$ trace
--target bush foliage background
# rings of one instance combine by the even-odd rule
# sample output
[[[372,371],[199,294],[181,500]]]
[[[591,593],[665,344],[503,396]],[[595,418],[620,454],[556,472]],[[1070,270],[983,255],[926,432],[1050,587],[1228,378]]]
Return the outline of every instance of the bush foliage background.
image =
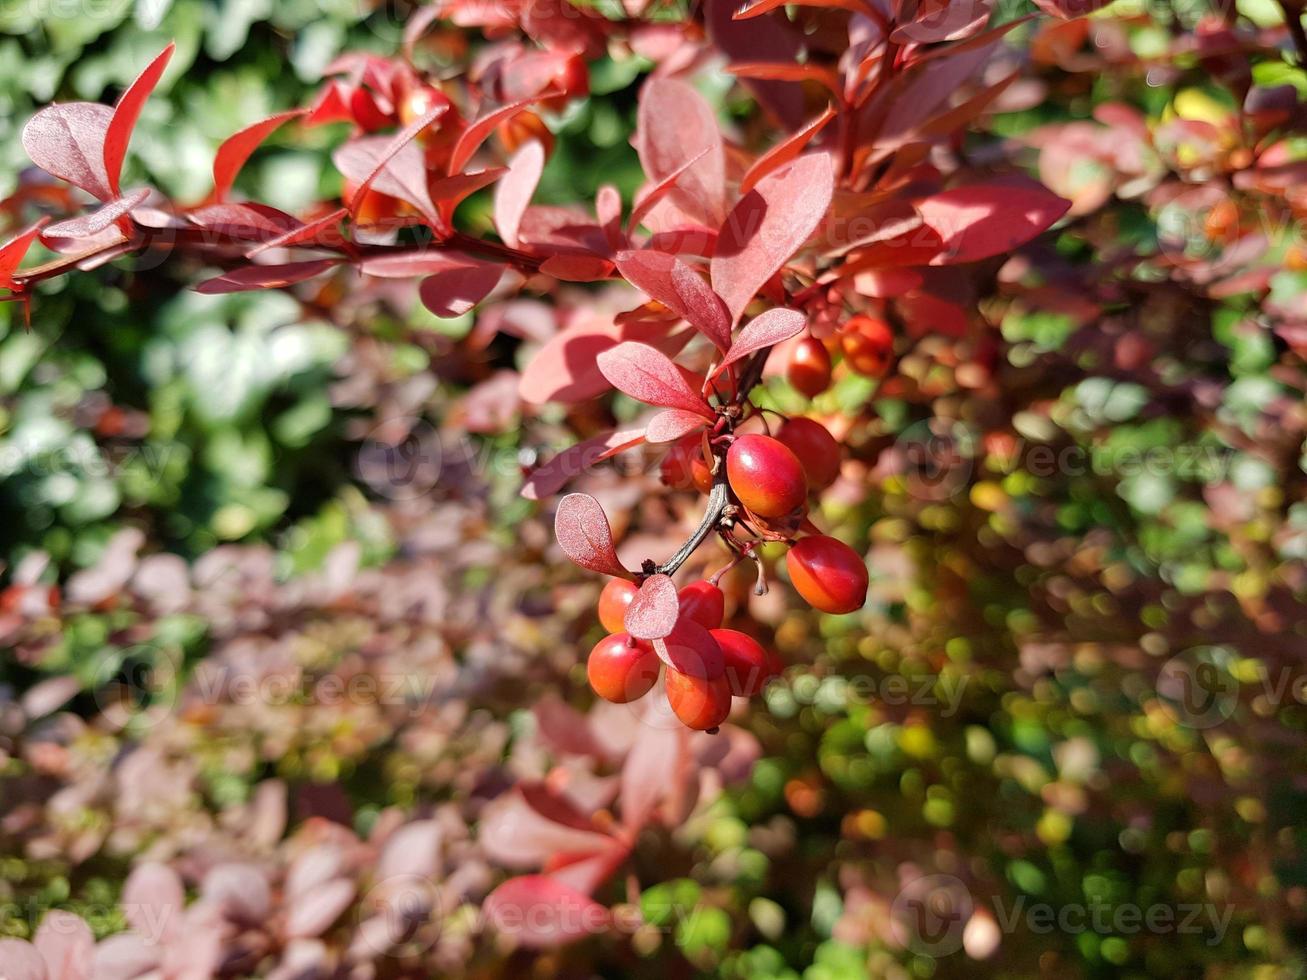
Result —
[[[548,738],[558,700],[589,710],[582,657],[599,634],[592,612],[598,584],[558,559],[547,508],[519,499],[522,465],[569,440],[561,410],[523,408],[506,378],[533,348],[502,336],[483,349],[467,340],[476,314],[446,322],[368,293],[313,312],[278,292],[211,297],[185,291],[194,267],[113,267],[48,284],[29,333],[15,304],[0,305],[0,495],[8,552],[0,624],[0,935],[29,938],[50,908],[75,911],[104,939],[129,926],[118,904],[131,867],[155,861],[175,868],[192,892],[249,892],[255,905],[225,924],[226,975],[295,976],[295,911],[311,902],[284,878],[312,854],[346,898],[319,933],[346,947],[366,919],[372,876],[401,826],[418,827],[399,849],[427,861],[438,896],[410,946],[381,958],[378,973],[792,976],[1298,976],[1304,971],[1304,643],[1303,275],[1286,260],[1297,215],[1272,193],[1238,192],[1269,238],[1267,290],[1213,296],[1196,265],[1216,255],[1200,233],[1208,206],[1183,196],[1205,183],[1155,146],[1131,161],[1090,118],[1106,102],[1133,105],[1155,134],[1177,119],[1221,124],[1237,106],[1187,43],[1205,4],[1175,4],[1091,18],[1097,48],[1058,49],[1076,27],[1042,24],[1016,35],[1032,90],[973,129],[966,152],[1019,144],[1019,158],[1077,206],[1044,243],[1062,265],[1062,279],[988,300],[994,351],[926,336],[899,363],[905,383],[887,393],[852,375],[816,401],[820,412],[845,416],[858,455],[915,447],[964,457],[937,482],[893,465],[867,466],[826,498],[823,521],[870,554],[873,599],[860,615],[817,618],[776,591],[761,601],[731,578],[731,603],[767,625],[788,665],[784,680],[739,719],[741,761],[714,761],[726,790],[642,852],[610,898],[643,911],[644,924],[541,955],[508,952],[472,913],[506,871],[478,842],[481,814],[513,782],[567,771],[611,773],[617,756],[579,764]],[[0,13],[0,176],[7,194],[26,162],[15,134],[32,110],[52,98],[108,99],[171,37],[179,54],[140,123],[129,167],[181,200],[206,192],[213,146],[241,125],[304,100],[342,49],[394,50],[397,28],[347,2],[217,3],[102,4],[77,17]],[[555,121],[558,146],[541,185],[544,200],[582,201],[613,180],[628,202],[642,175],[628,142],[644,63],[606,58],[591,66],[592,96]],[[271,142],[242,177],[251,192],[290,210],[339,193],[328,156],[341,131]],[[921,873],[966,892],[974,926],[939,946],[894,926],[908,884]],[[644,539],[693,525],[689,502],[658,503],[653,472],[596,470],[587,490],[637,516]],[[396,486],[379,468],[374,448],[400,430],[439,452],[439,471]],[[1220,676],[1217,715],[1188,716],[1168,663]],[[295,678],[285,698],[244,698],[217,679],[239,676]],[[748,124],[749,103],[719,74],[701,86],[723,117]],[[1035,907],[1109,910],[1107,925],[1042,927]],[[1253,77],[1307,92],[1307,76],[1286,57],[1255,64]],[[406,680],[399,699],[322,696],[328,678],[378,691]],[[1171,910],[1168,926],[1111,919],[1120,908]],[[1273,31],[1277,6],[1239,3],[1238,14]],[[602,290],[563,289],[564,305],[613,304]],[[1181,185],[1170,195],[1122,192],[1129,179]],[[803,398],[773,377],[766,398],[802,408]],[[487,201],[474,197],[459,217],[488,228]],[[1106,271],[1123,252],[1146,257],[1134,275]],[[1059,140],[1082,140],[1069,168],[1052,160]],[[975,383],[971,368],[992,355],[993,387]]]

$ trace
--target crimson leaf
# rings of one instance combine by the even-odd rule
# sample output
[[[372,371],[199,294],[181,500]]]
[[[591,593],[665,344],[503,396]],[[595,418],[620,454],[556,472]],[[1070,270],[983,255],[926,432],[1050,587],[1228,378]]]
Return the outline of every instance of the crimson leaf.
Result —
[[[786,308],[774,308],[760,314],[745,325],[721,365],[717,368],[717,372],[757,351],[774,346],[794,337],[807,326],[807,318],[802,312]]]
[[[628,634],[639,639],[660,639],[669,635],[676,627],[679,614],[679,599],[676,587],[669,575],[657,574],[645,580],[627,608],[624,621]]]
[[[120,175],[131,134],[147,99],[156,86],[175,50],[175,43],[170,43],[141,73],[123,93],[115,107],[104,137],[103,155],[104,167],[111,191],[116,195],[120,193]]]
[[[619,252],[615,257],[617,268],[627,281],[666,306],[697,329],[724,353],[731,345],[730,317],[721,299],[688,265],[669,253],[649,250]]]
[[[222,201],[230,190],[242,168],[256,148],[275,130],[291,119],[305,114],[308,110],[296,109],[279,113],[254,123],[238,131],[226,139],[219,147],[213,163],[214,188],[213,198],[216,203]]]
[[[675,364],[665,355],[649,345],[633,342],[624,342],[600,354],[597,359],[598,366],[604,377],[618,390],[641,402],[661,407],[678,408],[698,414],[709,420],[715,417],[713,411],[700,395],[693,391]]]
[[[582,492],[566,495],[560,502],[555,517],[555,534],[561,548],[574,563],[595,572],[621,577],[629,577],[630,573],[620,563],[615,550],[610,526],[601,506],[595,498]]]

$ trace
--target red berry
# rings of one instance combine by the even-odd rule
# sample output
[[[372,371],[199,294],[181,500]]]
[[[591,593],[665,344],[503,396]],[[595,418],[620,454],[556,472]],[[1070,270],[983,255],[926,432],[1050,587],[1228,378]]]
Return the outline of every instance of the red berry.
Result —
[[[791,353],[786,372],[787,379],[794,388],[811,399],[825,390],[830,386],[832,367],[831,358],[824,344],[815,338],[809,336],[799,341]]]
[[[674,445],[663,459],[660,472],[661,478],[665,485],[678,489],[696,489],[704,493],[710,492],[713,481],[712,471],[703,456],[702,441],[700,435],[692,435]]]
[[[633,642],[627,633],[618,633],[604,638],[592,649],[587,662],[587,675],[590,685],[599,696],[611,702],[621,704],[639,699],[652,688],[659,674],[660,661],[650,644],[640,641]]]
[[[598,603],[598,614],[601,625],[608,633],[619,633],[625,630],[624,618],[627,608],[638,591],[638,587],[634,583],[624,579],[614,578],[609,581],[602,590]]]
[[[687,727],[698,730],[709,730],[718,727],[727,717],[731,708],[731,691],[725,676],[710,680],[685,674],[669,668],[666,674],[666,692],[671,709]]]
[[[853,612],[861,608],[865,602],[869,580],[868,571],[863,560],[852,548],[835,538],[819,535],[800,539],[787,553],[786,562],[791,582],[802,597],[815,608],[828,613],[841,614]]]
[[[782,665],[778,657],[764,648],[758,641],[742,632],[726,629],[716,629],[711,631],[713,637],[718,643],[726,660],[725,675],[733,695],[751,697],[761,692],[767,680],[781,672]]]
[[[779,518],[790,514],[805,504],[807,485],[802,466],[791,450],[778,440],[765,435],[747,434],[736,439],[728,450],[726,462],[728,480],[736,496],[751,512],[765,518]]]
[[[864,315],[852,317],[844,326],[841,343],[845,359],[851,369],[860,374],[875,378],[883,377],[888,371],[893,359],[893,335],[889,325],[882,320]]]
[[[787,419],[777,434],[777,438],[791,450],[801,463],[810,489],[820,491],[830,486],[838,478],[841,462],[840,445],[824,426],[813,420],[801,417]]]
[[[709,630],[714,630],[721,626],[724,617],[725,605],[725,598],[722,590],[705,579],[691,583],[678,592],[681,617],[693,620]]]

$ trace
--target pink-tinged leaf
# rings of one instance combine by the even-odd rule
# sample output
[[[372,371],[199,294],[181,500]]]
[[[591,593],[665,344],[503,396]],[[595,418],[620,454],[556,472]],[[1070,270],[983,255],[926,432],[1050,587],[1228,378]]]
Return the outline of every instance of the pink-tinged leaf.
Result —
[[[728,366],[762,349],[772,347],[796,336],[807,327],[807,318],[802,312],[786,308],[774,308],[760,314],[743,327],[726,357],[716,370],[715,375]]]
[[[447,269],[437,272],[423,280],[419,288],[419,296],[425,307],[438,317],[449,318],[460,316],[469,311],[486,297],[498,283],[506,267],[498,264],[476,263]]]
[[[478,263],[478,260],[462,252],[443,248],[408,252],[395,252],[367,258],[358,265],[363,274],[384,278],[405,279],[430,275],[456,268],[464,268]]]
[[[677,590],[670,576],[658,574],[645,579],[627,609],[624,622],[627,630],[634,638],[652,640],[668,636],[677,625],[680,605]]]
[[[813,139],[835,116],[836,112],[834,106],[828,106],[822,115],[763,154],[750,168],[741,180],[740,194],[747,194],[765,176],[797,158]]]
[[[556,820],[530,803],[520,790],[514,790],[492,802],[482,816],[478,836],[479,844],[491,860],[508,868],[520,870],[540,868],[558,853],[589,854],[605,849],[612,841],[609,837],[591,828],[579,827],[569,820]]]
[[[625,842],[610,839],[607,845],[598,853],[586,856],[553,861],[547,871],[548,875],[556,881],[583,894],[590,895],[612,876],[630,854],[630,848]]]
[[[620,806],[623,826],[630,831],[637,831],[649,821],[659,803],[670,794],[682,777],[681,769],[685,750],[685,736],[679,727],[645,725],[624,761],[621,774]]]
[[[34,163],[43,170],[84,190],[104,202],[117,196],[105,171],[104,156],[105,136],[114,112],[109,107],[91,103],[75,102],[48,106],[36,113],[24,127],[21,138],[24,148]]]
[[[898,45],[924,45],[967,38],[981,30],[989,20],[993,5],[992,0],[973,0],[969,3],[959,3],[954,0],[921,0],[906,17],[900,15],[900,22],[891,35],[891,41]],[[909,18],[911,22],[903,23]]]
[[[675,624],[672,630],[666,636],[652,639],[654,649],[663,662],[681,673],[700,678],[714,679],[721,676],[725,668],[724,656],[719,645],[708,630],[696,621],[687,617],[682,617]]]
[[[507,173],[495,189],[493,210],[495,226],[502,240],[512,248],[518,247],[518,232],[522,218],[534,194],[544,167],[545,155],[543,146],[537,140],[531,140],[522,146],[509,161]]]
[[[279,247],[286,248],[302,245],[325,247],[339,247],[345,239],[338,226],[349,214],[348,208],[339,208],[310,222],[291,229],[276,237],[262,243],[246,253],[248,259],[266,250]]]
[[[470,195],[494,182],[508,172],[506,167],[493,167],[475,172],[455,175],[431,180],[429,184],[430,196],[437,205],[451,210]]]
[[[540,266],[539,271],[560,280],[574,282],[593,282],[608,278],[613,268],[613,263],[608,259],[591,255],[571,253],[559,253],[548,257]]]
[[[0,967],[3,971],[0,975],[5,980],[50,980],[43,958],[32,945],[22,940],[11,938],[0,939]]]
[[[653,347],[636,342],[624,342],[600,354],[597,359],[599,369],[605,378],[618,390],[639,401],[659,407],[678,408],[700,415],[709,420],[715,419],[715,413],[699,394],[692,389],[675,364],[665,355]]]
[[[175,43],[169,43],[141,73],[122,94],[115,107],[105,133],[103,149],[103,163],[110,189],[114,195],[120,194],[120,174],[132,132],[146,101],[156,86],[175,50]]]
[[[365,181],[375,190],[408,203],[430,221],[436,222],[436,211],[430,195],[424,154],[420,147],[411,142],[402,144],[396,150],[391,146],[395,141],[392,137],[372,136],[353,140],[337,148],[333,155],[333,161],[340,172],[352,182],[361,186]],[[357,211],[356,202],[361,200],[357,192],[349,203],[352,210]]]
[[[285,935],[294,939],[320,936],[333,924],[351,904],[355,896],[356,888],[354,881],[338,878],[320,885],[309,893],[298,898],[291,906],[286,918],[284,929]]]
[[[645,432],[646,441],[652,444],[673,442],[695,431],[702,429],[706,423],[705,419],[700,415],[678,409],[666,409],[652,418]]]
[[[731,329],[729,316],[722,301],[703,280],[687,265],[668,253],[649,250],[618,252],[615,258],[617,268],[628,282],[663,304],[698,330],[723,352],[730,347]]]
[[[723,298],[735,321],[760,288],[789,261],[822,221],[832,198],[834,176],[831,158],[823,152],[798,158],[790,165],[761,179],[756,187],[741,198],[721,228],[710,265],[713,289]]]
[[[497,126],[511,119],[532,104],[534,98],[527,98],[502,107],[469,124],[456,142],[452,151],[447,172],[452,175],[460,172],[481,145],[490,135]]]
[[[595,498],[586,494],[574,493],[566,496],[560,501],[555,518],[555,535],[565,554],[577,565],[602,574],[627,578],[631,575],[622,565],[617,556],[609,523],[601,506]]]
[[[865,15],[865,5],[857,0],[753,0],[739,6],[734,15],[735,20],[746,20],[761,16],[786,5],[827,7],[843,9]]]
[[[615,251],[625,246],[621,222],[622,205],[620,192],[611,183],[600,186],[596,194],[595,210],[599,225],[603,230],[608,246]]]
[[[142,188],[107,203],[91,213],[59,222],[48,226],[41,235],[44,239],[81,239],[97,234],[110,226],[118,219],[143,202],[149,195],[149,189]]]
[[[1034,0],[1037,6],[1045,12],[1062,19],[1072,19],[1089,14],[1108,5],[1113,0]]]
[[[668,193],[669,199],[689,217],[711,227],[719,225],[725,213],[725,157],[721,135],[712,108],[690,85],[676,79],[650,78],[640,92],[635,145],[646,176],[656,183],[673,175],[680,174]]]
[[[710,152],[710,147],[706,146],[656,183],[637,195],[637,199],[626,226],[633,231],[640,226],[645,216],[674,188],[685,173]]]
[[[971,262],[1009,252],[1040,234],[1062,217],[1072,203],[1052,193],[1035,181],[1023,177],[953,188],[918,202],[917,209],[926,225],[936,231],[943,241],[942,251],[930,261],[933,266]]]
[[[596,397],[612,387],[598,367],[598,355],[626,340],[637,340],[657,346],[666,353],[676,354],[692,335],[687,331],[671,336],[672,324],[665,321],[618,322],[606,316],[580,319],[555,335],[531,358],[522,375],[519,392],[524,401],[537,404],[553,401],[575,403]]]
[[[739,62],[726,65],[726,70],[739,77],[768,81],[802,82],[807,81],[816,82],[829,90],[836,99],[843,100],[843,90],[839,75],[829,68],[811,63]]]
[[[222,202],[231,189],[238,175],[250,157],[269,135],[289,120],[306,114],[308,110],[302,108],[276,114],[245,127],[226,139],[217,150],[213,165],[214,188],[212,197],[215,202]]]
[[[355,190],[349,204],[351,211],[358,212],[370,188],[375,184],[384,193],[389,193],[380,181],[383,174],[388,174],[387,185],[393,180],[400,183],[408,195],[392,195],[413,203],[424,215],[433,216],[423,153],[412,144],[417,136],[451,108],[447,102],[439,102],[421,116],[413,120],[391,138],[379,151],[370,171]],[[402,163],[396,158],[407,149],[411,150]],[[410,161],[416,157],[422,161],[416,168]],[[388,173],[388,169],[392,161],[396,161],[397,167]]]
[[[80,916],[61,910],[51,910],[45,916],[33,940],[33,945],[45,961],[49,980],[91,980],[95,951],[95,940],[90,927]],[[0,967],[5,966],[4,961],[0,958]],[[0,969],[0,976],[5,975]]]
[[[158,976],[160,963],[163,952],[158,943],[148,941],[144,936],[129,932],[109,936],[96,947],[93,977],[97,980],[136,980],[151,975]]]
[[[547,462],[532,470],[520,494],[527,499],[538,500],[551,496],[572,479],[593,466],[621,452],[639,445],[645,441],[644,431],[636,429],[608,432],[588,439],[556,454]]]
[[[647,249],[678,255],[687,254],[710,258],[715,248],[718,233],[709,229],[698,227],[684,227],[653,234],[646,243]]]
[[[339,259],[323,259],[275,265],[254,265],[242,267],[205,281],[194,287],[197,292],[208,294],[218,294],[257,289],[280,288],[301,282],[321,274],[339,263]]]
[[[157,939],[174,933],[180,928],[185,906],[185,894],[181,879],[170,867],[156,863],[145,863],[132,870],[124,885],[120,901],[125,918],[137,933]]]
[[[241,239],[262,240],[276,237],[299,226],[299,222],[291,215],[266,205],[251,202],[236,204],[216,204],[197,209],[187,214],[188,220],[200,227],[214,232],[215,236],[228,236]]]
[[[608,910],[584,894],[547,875],[530,875],[512,879],[499,886],[485,900],[483,910],[489,923],[500,932],[511,937],[521,946],[539,949],[557,947],[606,930],[609,923]]]
[[[18,288],[13,276],[32,244],[48,221],[48,217],[43,217],[34,223],[0,247],[0,287],[11,289]]]

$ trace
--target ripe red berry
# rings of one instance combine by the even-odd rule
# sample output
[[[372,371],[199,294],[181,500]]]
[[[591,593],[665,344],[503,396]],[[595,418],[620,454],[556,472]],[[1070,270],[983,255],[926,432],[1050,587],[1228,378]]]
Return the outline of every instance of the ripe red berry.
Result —
[[[824,490],[834,482],[839,474],[841,462],[840,445],[825,427],[814,420],[802,417],[796,417],[786,420],[776,437],[791,450],[801,463],[810,489],[816,491]]]
[[[627,608],[638,591],[638,587],[632,582],[624,579],[614,578],[607,583],[601,592],[598,603],[598,617],[603,628],[610,633],[619,633],[625,630],[624,620]]]
[[[794,388],[809,398],[813,398],[828,388],[831,380],[832,364],[829,352],[821,341],[809,336],[799,341],[791,353],[786,372],[787,379]]]
[[[652,688],[659,674],[660,660],[650,645],[642,641],[634,641],[625,633],[617,633],[601,640],[592,650],[587,661],[587,675],[590,685],[599,696],[611,702],[621,704],[639,699]]]
[[[861,608],[865,602],[869,580],[868,571],[862,558],[851,547],[830,536],[817,535],[800,539],[787,553],[786,562],[791,582],[802,597],[815,608],[828,613],[841,614],[853,612]]]
[[[678,489],[697,489],[704,494],[710,492],[713,480],[712,472],[704,458],[701,437],[695,434],[677,443],[668,452],[661,464],[660,474],[663,484]]]
[[[726,459],[727,477],[736,496],[751,512],[765,518],[779,518],[790,514],[805,504],[807,485],[802,466],[794,453],[778,440],[765,435],[747,434],[736,439],[728,451]]]
[[[731,690],[724,675],[711,680],[688,675],[670,668],[666,672],[666,691],[669,704],[676,715],[687,727],[698,730],[709,730],[718,727],[727,717],[731,708]]]
[[[720,627],[724,618],[725,598],[722,590],[709,581],[701,580],[689,584],[678,592],[681,617],[692,619],[710,631]]]
[[[725,675],[732,695],[750,697],[760,693],[768,680],[780,673],[783,665],[775,654],[768,651],[753,638],[742,632],[726,629],[715,629],[710,632],[719,645],[725,658]]]
[[[845,325],[841,338],[841,345],[845,359],[851,369],[860,374],[874,378],[883,377],[888,371],[893,359],[893,335],[889,325],[882,320],[864,315],[852,317]]]

